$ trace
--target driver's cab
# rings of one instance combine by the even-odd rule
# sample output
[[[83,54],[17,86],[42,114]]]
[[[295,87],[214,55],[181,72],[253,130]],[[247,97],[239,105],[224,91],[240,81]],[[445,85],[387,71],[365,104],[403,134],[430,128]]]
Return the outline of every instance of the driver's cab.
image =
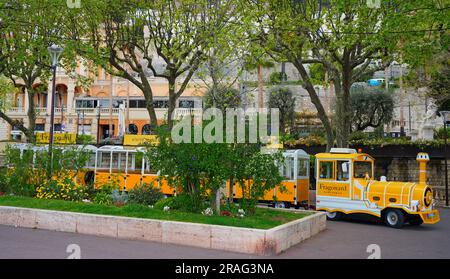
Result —
[[[361,153],[357,153],[355,149],[337,148],[332,148],[329,153],[320,153],[316,155],[316,179],[317,183],[316,187],[318,196],[328,196],[340,198],[345,198],[355,200],[363,200],[369,181],[373,180],[374,174],[374,159],[369,155]]]

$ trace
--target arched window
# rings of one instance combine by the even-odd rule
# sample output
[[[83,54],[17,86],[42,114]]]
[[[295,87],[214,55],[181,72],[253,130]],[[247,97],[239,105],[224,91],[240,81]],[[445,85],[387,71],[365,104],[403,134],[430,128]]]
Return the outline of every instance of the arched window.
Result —
[[[136,125],[134,124],[129,124],[128,129],[128,133],[130,134],[137,135],[138,133],[138,129]]]
[[[145,124],[142,129],[142,135],[149,135],[153,134],[153,129],[152,125],[148,124]]]

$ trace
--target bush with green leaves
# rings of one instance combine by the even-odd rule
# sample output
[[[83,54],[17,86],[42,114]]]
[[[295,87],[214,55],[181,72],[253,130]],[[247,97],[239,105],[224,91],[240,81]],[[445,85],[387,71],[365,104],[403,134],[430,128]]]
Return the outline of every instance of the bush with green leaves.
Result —
[[[97,204],[104,205],[110,205],[113,203],[112,199],[111,194],[110,194],[106,192],[101,191],[96,193],[93,196],[93,202]]]
[[[49,157],[46,148],[30,145],[21,153],[19,149],[13,146],[7,146],[5,151],[6,163],[8,169],[7,173],[10,193],[23,196],[34,196],[36,193],[36,188],[47,182],[50,178],[48,174]],[[53,149],[52,164],[52,175],[55,179],[60,177],[73,179],[77,176],[79,172],[83,171],[91,155],[89,151],[83,148],[73,147],[65,147],[64,149],[60,148]]]
[[[250,212],[251,214],[258,200],[267,191],[274,188],[282,180],[275,161],[280,160],[280,154],[261,154],[259,144],[236,143],[232,144],[224,143],[173,143],[170,139],[170,135],[159,133],[160,144],[156,146],[149,146],[147,156],[151,166],[160,173],[160,177],[164,178],[173,189],[182,189],[183,195],[176,196],[175,200],[182,203],[181,208],[186,211],[200,212],[206,208],[204,202],[209,200],[210,206],[218,213],[220,209],[220,190],[224,188],[228,179],[233,186],[233,182],[238,182],[243,186],[245,180],[254,182],[252,188],[244,198],[246,208],[254,207]]]
[[[203,210],[208,207],[208,203],[200,197],[186,194],[178,194],[180,195],[164,198],[155,203],[154,208],[162,210],[167,206],[172,210],[177,210],[186,212],[190,212],[199,213]]]
[[[164,198],[158,201],[154,204],[154,208],[156,209],[163,210],[166,206],[172,209],[177,209],[176,206],[175,197],[166,197],[168,198]]]
[[[145,205],[154,205],[157,201],[161,200],[164,196],[160,189],[156,187],[152,184],[143,183],[141,186],[137,185],[130,191],[129,192],[129,203],[135,203]]]
[[[113,190],[111,194],[111,198],[113,203],[116,204],[126,204],[129,200],[128,192],[127,194],[125,191]]]
[[[36,188],[36,198],[41,199],[56,199],[70,201],[81,201],[88,197],[84,187],[75,183],[73,179],[69,177],[59,177],[56,179],[48,179],[41,185]]]
[[[7,174],[7,170],[3,168],[1,168],[0,171],[0,193],[8,193],[10,188],[9,185],[9,178]]]

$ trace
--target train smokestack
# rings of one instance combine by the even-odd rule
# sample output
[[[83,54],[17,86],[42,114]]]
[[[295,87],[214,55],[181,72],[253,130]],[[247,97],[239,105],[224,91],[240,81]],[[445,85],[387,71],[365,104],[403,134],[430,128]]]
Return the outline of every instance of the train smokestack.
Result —
[[[419,162],[419,183],[422,184],[426,184],[427,174],[427,163],[430,159],[429,160],[429,155],[426,153],[418,153],[416,160]]]

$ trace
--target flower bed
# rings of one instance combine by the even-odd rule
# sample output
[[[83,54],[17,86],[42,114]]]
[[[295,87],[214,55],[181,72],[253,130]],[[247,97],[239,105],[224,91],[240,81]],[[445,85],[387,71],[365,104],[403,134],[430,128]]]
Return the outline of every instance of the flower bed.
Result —
[[[311,215],[307,212],[300,212],[302,213],[281,211],[265,208],[258,208],[253,216],[241,217],[224,216],[214,215],[210,216],[202,214],[191,213],[173,210],[161,210],[137,204],[128,204],[122,207],[118,207],[111,205],[104,205],[80,202],[74,202],[58,200],[44,200],[26,197],[10,196],[0,196],[0,206],[9,206],[74,212],[130,217],[135,217],[139,218],[165,220],[217,225],[263,229],[268,229]]]

